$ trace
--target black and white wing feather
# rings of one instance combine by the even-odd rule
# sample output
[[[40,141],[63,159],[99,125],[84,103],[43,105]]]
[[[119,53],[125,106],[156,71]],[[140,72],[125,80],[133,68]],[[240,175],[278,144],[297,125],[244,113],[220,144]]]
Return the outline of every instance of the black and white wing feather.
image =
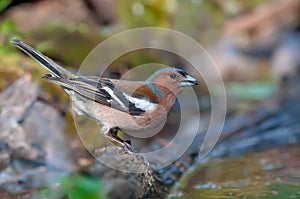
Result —
[[[149,105],[155,106],[156,104],[155,102],[151,102],[145,99],[141,99],[134,97],[132,97],[124,93],[115,87],[115,83],[108,79],[93,77],[87,77],[67,78],[69,79],[63,78],[58,78],[51,75],[46,75],[42,78],[54,83],[58,84],[67,90],[72,90],[77,94],[90,100],[92,100],[103,105],[105,105],[130,114],[130,115],[137,116],[141,115],[147,111]]]

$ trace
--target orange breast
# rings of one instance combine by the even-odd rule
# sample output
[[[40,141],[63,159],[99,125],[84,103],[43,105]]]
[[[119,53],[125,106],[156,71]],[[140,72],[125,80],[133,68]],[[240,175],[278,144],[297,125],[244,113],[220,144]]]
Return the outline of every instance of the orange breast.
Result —
[[[138,94],[145,96],[151,100],[158,102],[159,102],[159,97],[156,96],[148,86],[144,85],[140,87],[135,91]]]

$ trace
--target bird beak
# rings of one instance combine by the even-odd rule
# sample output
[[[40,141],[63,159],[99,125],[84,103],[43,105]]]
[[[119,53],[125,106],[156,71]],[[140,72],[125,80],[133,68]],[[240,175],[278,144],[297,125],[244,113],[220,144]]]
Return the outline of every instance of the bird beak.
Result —
[[[180,86],[185,87],[187,87],[197,85],[199,84],[199,80],[195,79],[195,78],[188,75],[186,75],[184,79],[181,81],[180,82]]]

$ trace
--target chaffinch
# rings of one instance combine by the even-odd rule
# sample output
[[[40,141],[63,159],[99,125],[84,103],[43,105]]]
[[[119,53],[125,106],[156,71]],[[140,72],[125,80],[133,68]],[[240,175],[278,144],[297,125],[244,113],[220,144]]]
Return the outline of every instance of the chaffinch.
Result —
[[[60,85],[71,98],[73,102],[73,106],[78,115],[84,114],[96,120],[102,127],[100,131],[103,136],[113,142],[131,151],[136,151],[129,141],[125,141],[118,136],[118,130],[128,133],[133,132],[143,134],[143,132],[150,131],[164,125],[164,120],[176,100],[176,98],[185,87],[193,86],[199,84],[198,80],[188,75],[184,70],[173,67],[168,67],[160,69],[153,74],[145,82],[121,80],[105,78],[101,78],[93,76],[78,76],[66,70],[61,66],[57,64],[49,58],[45,56],[38,51],[25,44],[17,38],[11,42],[37,61],[52,73],[42,77],[44,79],[56,84]]]

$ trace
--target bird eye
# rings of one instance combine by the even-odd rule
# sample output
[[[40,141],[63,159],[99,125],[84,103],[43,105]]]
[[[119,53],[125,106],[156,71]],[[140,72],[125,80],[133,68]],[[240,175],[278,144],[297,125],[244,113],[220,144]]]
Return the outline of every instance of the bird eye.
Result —
[[[176,74],[175,73],[171,73],[170,76],[170,78],[175,79],[176,78]]]

